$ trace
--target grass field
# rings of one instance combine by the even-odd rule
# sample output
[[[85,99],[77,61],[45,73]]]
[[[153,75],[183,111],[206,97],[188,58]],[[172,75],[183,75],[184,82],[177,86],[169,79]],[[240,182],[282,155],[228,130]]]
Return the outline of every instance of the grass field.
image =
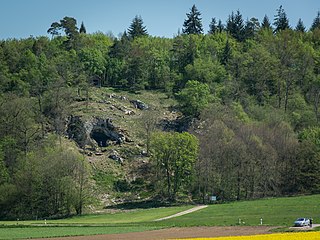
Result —
[[[320,223],[320,195],[314,195],[312,196],[282,198],[264,199],[260,200],[237,202],[227,204],[215,205],[211,205],[207,208],[189,215],[182,216],[175,219],[170,219],[166,221],[166,224],[174,223],[177,226],[215,226],[219,225],[222,226],[239,225],[239,217],[243,225],[260,225],[260,218],[263,218],[263,225],[280,226],[291,226],[297,217],[312,217],[316,223]]]
[[[177,226],[177,227],[202,226],[230,226],[239,224],[239,217],[241,220],[241,225],[259,225],[261,216],[263,220],[263,225],[280,226],[291,226],[294,220],[298,217],[312,217],[315,223],[320,223],[320,195],[298,197],[278,198],[220,204],[211,205],[206,208],[190,214],[158,222],[154,222],[153,220],[183,211],[194,206],[187,206],[163,208],[142,209],[126,212],[122,212],[111,214],[102,214],[88,215],[59,220],[48,220],[46,226],[36,226],[34,225],[44,224],[44,220],[38,221],[19,221],[18,226],[16,221],[4,221],[0,222],[0,239],[28,238],[33,237],[43,237],[62,236],[102,234],[132,232],[149,230]]]
[[[310,232],[306,233],[302,232],[304,233],[289,233],[279,234],[265,235],[245,236],[228,237],[208,238],[201,238],[183,239],[186,240],[307,240],[316,240],[320,239],[319,237],[319,233],[315,232]],[[174,240],[178,240],[180,239],[176,239]]]

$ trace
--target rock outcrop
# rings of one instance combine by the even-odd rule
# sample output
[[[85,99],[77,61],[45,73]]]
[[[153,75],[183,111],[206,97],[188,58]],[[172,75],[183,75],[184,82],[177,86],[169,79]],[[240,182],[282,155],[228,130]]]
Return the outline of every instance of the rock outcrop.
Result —
[[[83,121],[79,116],[71,116],[67,128],[67,134],[69,138],[74,140],[83,149],[86,145],[93,146],[105,147],[112,144],[120,144],[124,142],[126,138],[122,131],[113,124],[111,119],[104,119],[97,117],[87,121]]]

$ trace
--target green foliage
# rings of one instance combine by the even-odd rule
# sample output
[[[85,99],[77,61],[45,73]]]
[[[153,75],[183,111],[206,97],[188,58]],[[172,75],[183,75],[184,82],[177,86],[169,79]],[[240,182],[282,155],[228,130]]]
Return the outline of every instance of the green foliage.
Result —
[[[178,93],[176,95],[179,105],[180,110],[185,114],[191,116],[196,116],[206,107],[210,100],[210,90],[207,84],[198,82],[199,81],[191,80],[186,83],[186,85],[184,89],[183,89]]]
[[[267,15],[265,15],[261,23],[262,30],[263,29],[272,29],[272,28],[271,24]]]
[[[300,17],[299,19],[295,29],[297,31],[304,33],[306,29]]]
[[[66,17],[52,24],[48,32],[53,38],[43,37],[1,40],[0,46],[0,179],[1,197],[0,201],[1,217],[14,217],[21,213],[26,217],[35,217],[36,210],[45,215],[81,212],[81,202],[75,203],[74,190],[69,190],[74,184],[73,175],[57,174],[61,184],[60,193],[66,197],[61,200],[59,208],[51,206],[47,212],[43,208],[43,199],[49,199],[42,187],[46,175],[51,188],[57,190],[55,177],[47,173],[39,158],[51,163],[60,156],[45,151],[43,144],[49,133],[53,131],[59,135],[60,147],[63,143],[67,118],[76,112],[87,116],[102,108],[104,117],[113,114],[98,102],[116,90],[133,99],[140,99],[158,107],[165,102],[167,110],[176,104],[174,95],[178,101],[179,110],[191,119],[196,131],[200,131],[201,157],[196,162],[197,171],[204,177],[190,181],[190,187],[182,183],[177,195],[192,192],[193,196],[203,197],[213,189],[226,199],[254,198],[274,195],[319,192],[319,154],[316,131],[319,126],[320,66],[320,34],[318,13],[309,32],[305,32],[300,20],[296,31],[290,30],[288,19],[282,7],[278,9],[275,18],[275,35],[266,15],[259,29],[259,21],[254,18],[244,21],[239,11],[230,15],[225,30],[222,22],[212,18],[210,34],[204,35],[199,11],[193,6],[185,21],[184,34],[171,38],[152,37],[148,35],[141,17],[135,17],[127,32],[118,38],[101,33],[84,34],[85,30],[83,23],[79,34],[76,18]],[[133,184],[131,180],[121,181],[127,177],[97,172],[94,178],[98,186],[107,185],[104,190],[109,192],[118,180],[118,188],[133,191],[142,191],[145,182]],[[165,121],[179,129],[183,128],[175,118],[179,113],[164,114],[157,111],[159,125],[166,126]],[[141,112],[121,122],[135,140],[136,122]],[[131,161],[135,161],[141,150],[125,148]],[[150,90],[163,90],[161,99],[156,99]],[[90,88],[93,82],[102,87],[115,87],[118,89]],[[29,197],[21,186],[33,190]],[[159,181],[160,189],[165,189],[167,183]],[[149,149],[149,136],[145,143]],[[84,107],[80,101],[86,100]],[[143,195],[150,196],[152,191]],[[228,178],[223,175],[228,171]],[[54,152],[59,150],[52,146]]]
[[[194,165],[198,155],[198,141],[196,137],[186,132],[182,133],[163,133],[159,132],[154,134],[151,143],[152,157],[154,161],[156,175],[162,190],[166,189],[165,195],[171,200],[175,200],[178,192],[187,187],[191,182],[194,170]]]
[[[227,32],[237,40],[239,41],[243,41],[245,38],[245,28],[242,16],[239,10],[238,10],[235,15],[233,11],[231,14],[228,18],[226,28]]]
[[[277,8],[277,14],[275,16],[273,25],[275,26],[274,32],[277,33],[283,30],[285,30],[290,28],[289,23],[289,19],[288,19],[284,9],[283,9],[281,4],[278,10]]]
[[[317,14],[316,18],[314,19],[312,25],[310,29],[310,31],[313,31],[317,29],[320,29],[320,11],[318,11]]]
[[[183,33],[188,34],[202,34],[203,32],[202,24],[201,20],[203,20],[200,18],[201,14],[198,10],[194,4],[191,9],[190,13],[187,13],[187,18],[184,22],[183,27]]]
[[[79,32],[80,33],[86,34],[86,29],[83,22],[82,22],[80,27]]]
[[[148,34],[145,26],[143,26],[143,21],[141,17],[142,16],[135,16],[135,18],[133,19],[131,24],[128,30],[129,37],[132,39],[139,38],[137,37],[147,36]]]

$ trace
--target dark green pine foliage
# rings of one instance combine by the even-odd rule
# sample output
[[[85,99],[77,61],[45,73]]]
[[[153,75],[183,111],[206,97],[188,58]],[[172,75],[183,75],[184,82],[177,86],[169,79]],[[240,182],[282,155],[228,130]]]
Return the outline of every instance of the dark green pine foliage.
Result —
[[[216,19],[214,18],[213,17],[209,26],[209,30],[208,32],[209,34],[213,34],[217,32],[218,31]]]
[[[229,14],[226,28],[229,34],[239,41],[243,41],[245,39],[244,32],[244,23],[242,17],[242,16],[239,10],[238,9],[235,15],[233,11],[230,16]]]
[[[67,37],[71,39],[75,39],[78,35],[79,31],[78,33],[77,23],[76,19],[71,17],[64,17],[60,22],[61,27],[63,28]]]
[[[191,12],[186,14],[187,16],[187,18],[184,22],[183,26],[183,30],[182,30],[184,34],[202,34],[203,32],[202,21],[201,23],[202,18],[200,18],[201,14],[198,10],[194,4],[191,9]]]
[[[275,26],[274,32],[276,33],[283,30],[288,29],[290,28],[289,23],[289,19],[288,19],[286,14],[283,8],[282,9],[282,5],[281,4],[278,10],[277,8],[277,14],[275,16],[273,25]]]
[[[244,38],[246,39],[250,39],[254,37],[256,32],[259,30],[260,26],[260,24],[257,18],[252,18],[249,20],[247,20],[245,25],[244,32]]]
[[[223,25],[221,20],[219,19],[217,26],[218,32],[220,33],[225,30],[224,25]]]
[[[135,16],[135,18],[133,19],[131,24],[128,30],[129,37],[132,39],[139,37],[146,36],[148,35],[147,31],[145,26],[143,26],[143,21],[141,17],[142,16]]]
[[[224,50],[222,56],[221,62],[223,65],[227,65],[231,57],[232,51],[231,47],[229,43],[229,41],[227,38],[226,44],[224,48]]]
[[[317,17],[314,19],[311,27],[310,30],[313,31],[318,28],[319,30],[320,28],[320,11],[317,12]]]
[[[301,19],[300,17],[297,24],[297,25],[295,29],[296,31],[304,33],[306,29],[304,25],[302,20]]]
[[[271,24],[267,15],[265,15],[263,19],[261,24],[261,28],[266,29],[272,29],[272,28]]]
[[[79,32],[82,33],[86,34],[86,29],[83,22],[82,21]]]

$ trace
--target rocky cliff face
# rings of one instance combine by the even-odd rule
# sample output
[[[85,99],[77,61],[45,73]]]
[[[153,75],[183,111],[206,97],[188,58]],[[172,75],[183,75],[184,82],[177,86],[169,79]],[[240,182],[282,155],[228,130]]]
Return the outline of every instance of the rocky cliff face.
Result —
[[[126,138],[122,130],[118,127],[114,126],[111,119],[103,119],[98,117],[94,117],[89,120],[85,121],[80,118],[82,117],[76,116],[71,116],[68,123],[67,128],[67,133],[68,137],[76,142],[80,146],[78,147],[84,148],[88,145],[92,147],[105,147],[114,144],[120,144],[124,142]]]

